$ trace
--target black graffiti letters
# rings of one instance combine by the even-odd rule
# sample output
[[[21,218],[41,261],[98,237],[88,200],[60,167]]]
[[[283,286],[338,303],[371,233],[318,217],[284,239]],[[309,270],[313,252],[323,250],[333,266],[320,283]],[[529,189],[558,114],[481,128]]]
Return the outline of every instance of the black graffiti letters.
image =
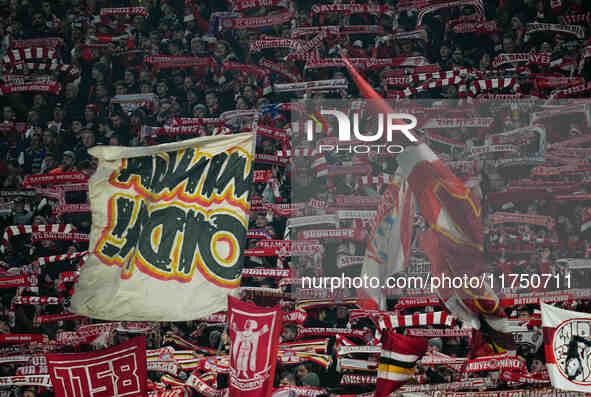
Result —
[[[137,157],[126,160],[122,169],[114,174],[114,183],[125,184],[134,181],[143,189],[156,196],[172,192],[185,181],[183,193],[190,196],[197,195],[209,201],[214,194],[218,196],[225,196],[228,190],[233,186],[233,196],[238,199],[248,199],[251,173],[247,157],[243,152],[234,151],[230,154],[223,152],[211,157],[194,149],[188,149],[178,152],[160,153],[154,156]]]
[[[147,201],[142,198],[118,194],[113,197],[114,203],[112,217],[114,224],[107,228],[108,232],[103,244],[99,244],[98,254],[111,262],[119,263],[129,274],[138,263],[142,270],[157,278],[164,279],[172,278],[189,280],[197,268],[212,277],[228,281],[238,279],[241,273],[242,255],[246,240],[246,228],[238,217],[229,210],[217,209],[208,214],[201,210],[180,204],[163,204],[151,210]]]

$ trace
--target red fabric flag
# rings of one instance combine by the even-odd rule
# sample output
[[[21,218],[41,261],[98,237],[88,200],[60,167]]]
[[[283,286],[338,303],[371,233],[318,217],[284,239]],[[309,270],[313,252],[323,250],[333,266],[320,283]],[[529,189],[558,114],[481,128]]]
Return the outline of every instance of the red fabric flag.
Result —
[[[380,355],[376,385],[375,397],[385,397],[403,385],[411,379],[415,370],[417,361],[424,355],[428,347],[428,341],[426,338],[403,335],[397,333],[393,331],[389,331],[384,334],[382,338],[382,350]]]
[[[130,397],[144,397],[146,393],[147,374],[146,341],[144,335],[132,339],[125,343],[107,349],[86,353],[46,354],[47,364],[56,397],[85,397],[89,396]]]
[[[229,334],[231,342],[231,359],[229,397],[248,397],[253,396],[266,397],[271,395],[277,358],[281,328],[282,317],[280,305],[272,308],[262,308],[250,303],[246,303],[228,295],[228,314]]]
[[[502,315],[498,298],[483,282],[473,283],[463,283],[460,288],[454,288],[450,282],[444,282],[443,274],[449,279],[466,275],[480,279],[481,275],[486,269],[483,248],[483,234],[480,199],[476,192],[466,187],[437,156],[427,145],[421,144],[416,146],[408,147],[397,158],[402,174],[407,176],[409,184],[419,204],[421,213],[431,228],[420,236],[420,245],[432,264],[432,274],[441,280],[440,285],[434,285],[445,300],[453,296],[459,296],[472,311],[490,314]]]

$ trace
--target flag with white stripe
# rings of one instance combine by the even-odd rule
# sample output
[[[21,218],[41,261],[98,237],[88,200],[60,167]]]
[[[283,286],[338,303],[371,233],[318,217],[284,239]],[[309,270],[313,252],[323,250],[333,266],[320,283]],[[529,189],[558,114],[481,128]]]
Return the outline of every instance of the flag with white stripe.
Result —
[[[427,352],[428,342],[427,338],[409,336],[398,334],[393,331],[389,331],[383,335],[382,342],[382,349],[379,361],[375,395],[377,397],[382,397],[387,396],[411,379],[414,373],[417,361]]]

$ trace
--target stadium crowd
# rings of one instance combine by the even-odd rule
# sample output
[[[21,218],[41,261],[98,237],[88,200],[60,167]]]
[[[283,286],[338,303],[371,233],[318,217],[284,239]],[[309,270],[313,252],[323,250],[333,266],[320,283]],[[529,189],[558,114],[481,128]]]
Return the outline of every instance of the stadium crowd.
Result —
[[[373,314],[359,309],[352,291],[302,290],[297,283],[302,276],[359,275],[372,220],[364,214],[333,222],[334,208],[372,212],[396,169],[396,156],[337,153],[305,154],[302,99],[334,101],[346,111],[366,110],[338,52],[340,47],[377,92],[393,101],[396,110],[419,117],[418,134],[466,184],[482,196],[489,273],[570,275],[569,284],[544,286],[515,284],[498,291],[514,339],[505,343],[498,330],[483,323],[482,333],[467,334],[458,318],[449,335],[429,337],[429,360],[424,358],[406,391],[463,390],[500,390],[548,387],[539,315],[540,297],[579,311],[591,312],[591,128],[591,110],[585,98],[591,89],[591,53],[587,32],[591,19],[591,3],[580,0],[476,0],[456,1],[410,0],[348,2],[273,0],[180,0],[1,0],[1,37],[0,210],[2,230],[18,225],[74,225],[77,238],[69,241],[22,234],[4,238],[0,273],[22,284],[0,284],[2,310],[1,333],[44,335],[38,343],[0,346],[0,377],[43,373],[43,365],[1,359],[22,353],[87,351],[118,344],[139,332],[149,335],[149,353],[170,345],[191,355],[177,357],[179,366],[174,375],[153,369],[149,373],[153,391],[180,384],[194,371],[211,387],[194,395],[219,396],[228,384],[228,334],[224,316],[214,316],[185,323],[120,324],[93,341],[67,343],[68,337],[96,321],[68,316],[68,299],[88,245],[91,222],[84,183],[98,165],[87,149],[96,145],[151,145],[202,136],[257,130],[256,171],[252,189],[248,249],[271,247],[270,241],[297,237],[315,229],[352,229],[351,237],[305,240],[298,255],[245,256],[245,269],[268,269],[244,273],[242,297],[265,307],[280,303],[288,317],[283,327],[275,387],[295,386],[294,395],[344,395],[372,393],[376,374],[375,347],[382,326]],[[388,313],[396,315],[446,310],[429,290],[391,290]],[[504,370],[463,371],[463,361],[510,350],[526,365],[518,374]],[[51,387],[0,384],[0,395],[52,396]],[[415,240],[405,275],[426,275],[431,267]],[[415,236],[427,228],[420,214],[415,217]],[[450,329],[446,324],[419,324],[426,329]],[[25,300],[17,297],[52,297],[56,300]],[[516,292],[533,297],[522,305]],[[341,346],[360,346],[347,354]],[[56,176],[69,175],[66,186]],[[334,138],[334,124],[325,139]],[[415,304],[402,299],[417,296]]]

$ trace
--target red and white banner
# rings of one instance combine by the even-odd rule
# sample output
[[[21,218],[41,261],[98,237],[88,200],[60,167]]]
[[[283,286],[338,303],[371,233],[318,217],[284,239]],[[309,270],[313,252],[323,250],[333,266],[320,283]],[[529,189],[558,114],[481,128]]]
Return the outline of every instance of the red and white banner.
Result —
[[[86,353],[47,354],[47,364],[56,397],[83,397],[100,395],[115,397],[144,397],[146,393],[147,374],[146,343],[144,336],[134,338],[127,342],[107,349]]]
[[[541,302],[543,334],[547,368],[553,387],[558,389],[585,392],[591,392],[591,314],[561,309]]]
[[[228,295],[228,327],[231,344],[231,363],[229,388],[231,397],[248,396],[254,395],[264,397],[269,396],[272,389],[282,321],[281,307],[267,308],[262,308],[250,303],[243,302]]]

